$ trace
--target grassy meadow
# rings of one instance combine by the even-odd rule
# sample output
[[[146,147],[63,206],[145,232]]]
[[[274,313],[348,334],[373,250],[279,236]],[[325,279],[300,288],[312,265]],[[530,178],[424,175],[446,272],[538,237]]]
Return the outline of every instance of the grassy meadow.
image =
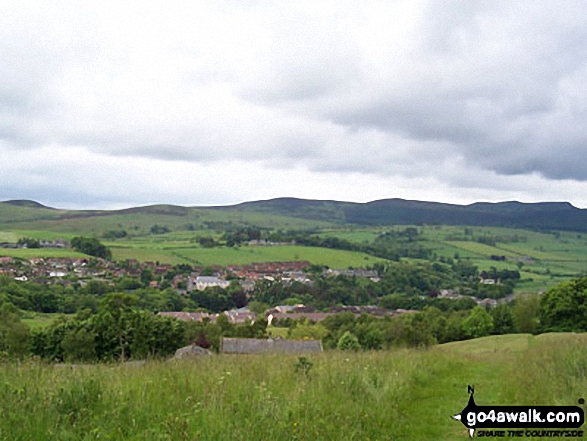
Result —
[[[427,350],[406,350],[350,353],[331,351],[306,356],[312,365],[307,373],[295,367],[299,360],[295,355],[214,356],[175,362],[152,361],[145,364],[69,366],[47,365],[33,361],[0,364],[0,440],[269,440],[466,440],[468,436],[464,426],[450,418],[467,404],[467,385],[474,385],[478,405],[576,405],[587,389],[587,355],[583,349],[587,339],[586,335],[564,334],[547,334],[539,336],[521,334],[491,337],[437,346]]]
[[[417,226],[419,244],[433,251],[437,258],[450,259],[458,258],[469,260],[481,270],[487,270],[493,267],[499,269],[520,270],[521,279],[516,288],[516,292],[538,292],[573,277],[587,274],[587,235],[575,232],[543,232],[519,229],[498,227],[432,226]],[[407,226],[393,226],[389,227],[331,229],[324,234],[360,243],[372,241],[384,231],[403,230]],[[477,242],[473,239],[484,236],[501,237],[505,240],[498,240],[494,246]],[[506,261],[491,260],[492,255],[506,257]],[[517,237],[518,240],[506,240]],[[465,234],[466,229],[469,234]]]
[[[542,232],[509,228],[493,227],[467,227],[433,226],[420,228],[425,245],[431,248],[439,257],[468,259],[482,270],[492,267],[499,269],[520,270],[521,279],[516,288],[516,292],[535,292],[546,289],[567,279],[587,273],[587,235],[574,232]],[[466,239],[465,229],[469,230],[470,236],[478,237],[487,236],[501,237],[507,240],[498,240],[495,245],[489,245]],[[491,255],[504,256],[508,259],[504,262],[489,259]],[[518,236],[516,241],[506,239]],[[454,240],[460,237],[464,240]]]
[[[222,266],[250,264],[254,262],[293,261],[307,260],[312,264],[326,265],[333,268],[363,267],[382,260],[363,253],[312,247],[286,245],[282,246],[268,246],[262,247],[246,246],[229,248],[227,247],[203,248],[196,245],[186,246],[175,246],[171,243],[165,247],[143,245],[124,246],[116,245],[110,247],[114,259],[120,260],[133,258],[142,261],[158,261],[162,263],[188,263],[194,265],[218,265]]]

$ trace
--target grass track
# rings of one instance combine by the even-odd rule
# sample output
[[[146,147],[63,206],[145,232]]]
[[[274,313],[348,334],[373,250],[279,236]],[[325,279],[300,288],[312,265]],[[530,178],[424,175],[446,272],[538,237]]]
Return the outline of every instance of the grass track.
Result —
[[[467,402],[467,384],[475,385],[477,403],[481,405],[574,405],[587,388],[587,356],[583,349],[587,339],[585,335],[549,334],[543,336],[517,335],[499,336],[442,345],[428,350],[399,350],[383,352],[342,353],[337,351],[307,356],[313,365],[308,376],[293,369],[298,356],[287,355],[245,356],[217,356],[176,363],[150,362],[143,366],[119,365],[81,366],[77,368],[49,366],[33,362],[0,365],[0,416],[0,439],[121,440],[157,439],[256,440],[467,440],[467,434],[463,425],[451,419],[451,415],[460,412]]]

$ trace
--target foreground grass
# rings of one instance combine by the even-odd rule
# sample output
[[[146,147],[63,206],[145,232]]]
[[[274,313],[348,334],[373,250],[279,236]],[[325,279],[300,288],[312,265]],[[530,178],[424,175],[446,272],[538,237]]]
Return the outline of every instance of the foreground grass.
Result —
[[[0,365],[0,439],[21,440],[94,440],[188,440],[377,440],[424,439],[447,440],[468,439],[464,427],[450,418],[467,404],[467,384],[475,384],[477,404],[575,404],[587,389],[587,356],[582,349],[587,338],[570,334],[552,334],[538,337],[523,335],[493,337],[439,346],[430,350],[403,350],[369,353],[330,352],[308,356],[313,365],[308,374],[296,371],[297,356],[216,356],[181,362],[152,362],[142,365],[54,366],[33,362]]]

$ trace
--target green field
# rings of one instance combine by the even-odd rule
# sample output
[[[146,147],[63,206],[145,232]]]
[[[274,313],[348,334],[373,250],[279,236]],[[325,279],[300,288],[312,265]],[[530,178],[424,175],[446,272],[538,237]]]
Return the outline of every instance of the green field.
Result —
[[[291,217],[245,211],[241,212],[200,209],[180,209],[176,207],[154,207],[150,211],[138,213],[134,212],[56,219],[52,210],[41,210],[46,219],[7,223],[5,218],[17,212],[34,213],[33,209],[26,207],[9,207],[4,213],[4,224],[0,224],[0,241],[14,241],[24,236],[40,239],[70,239],[79,233],[99,237],[111,250],[115,260],[132,259],[173,264],[186,263],[196,265],[240,265],[256,262],[304,260],[334,268],[363,267],[372,265],[381,260],[363,253],[311,247],[294,246],[201,248],[197,241],[202,237],[213,237],[222,244],[222,235],[226,230],[239,225],[256,225],[260,227],[286,230],[312,228],[321,236],[333,236],[358,244],[372,243],[382,232],[405,230],[406,226],[372,227],[338,226],[322,221],[312,221]],[[516,288],[516,292],[534,292],[543,290],[561,281],[587,274],[587,235],[573,232],[547,232],[497,227],[436,226],[415,226],[419,233],[417,244],[430,250],[436,260],[460,259],[470,261],[481,270],[497,269],[520,270],[521,280]],[[0,249],[0,255],[24,258],[39,257],[82,257],[70,250],[24,250]],[[125,230],[129,235],[123,239],[108,240],[101,237],[110,230]],[[152,225],[167,226],[171,231],[165,234],[149,234]],[[479,238],[492,237],[497,239],[494,245],[479,243]],[[491,256],[505,256],[506,261],[491,260]]]
[[[528,230],[494,227],[467,227],[436,226],[432,227],[418,227],[423,239],[422,245],[431,248],[439,257],[467,259],[483,270],[493,267],[500,269],[520,270],[522,280],[527,280],[517,287],[516,291],[520,292],[541,290],[567,279],[587,273],[587,239],[582,233],[568,232],[539,232]],[[474,240],[465,240],[481,236],[492,236],[511,239],[517,236],[518,241],[499,241],[493,246],[480,243]],[[491,255],[507,257],[505,262],[491,260]],[[465,229],[469,231],[469,235],[465,235]],[[518,264],[523,265],[519,269]]]
[[[382,260],[362,253],[313,247],[297,246],[272,246],[260,247],[246,246],[230,248],[225,247],[211,248],[202,248],[193,246],[187,249],[185,245],[181,247],[172,246],[165,248],[155,247],[143,248],[138,246],[125,248],[112,246],[113,258],[118,259],[136,258],[145,261],[156,261],[168,263],[189,263],[195,265],[219,265],[223,266],[248,264],[256,262],[289,261],[307,261],[313,264],[327,265],[332,268],[346,268],[350,266],[362,267]]]
[[[587,389],[587,356],[584,350],[586,335],[548,334],[535,337],[523,334],[492,337],[443,345],[427,350],[404,350],[350,353],[333,351],[306,356],[312,365],[307,374],[294,369],[299,357],[292,355],[214,356],[179,362],[150,362],[144,365],[57,366],[30,362],[0,364],[0,376],[3,386],[0,392],[0,439],[21,440],[197,440],[467,440],[468,435],[464,426],[451,418],[468,404],[467,385],[474,385],[477,405],[576,405]]]
[[[148,234],[151,227],[155,225],[164,226],[173,231],[187,231],[187,226],[191,225],[196,231],[213,229],[217,226],[228,224],[241,225],[254,225],[264,228],[303,229],[319,229],[333,227],[331,223],[324,221],[308,220],[299,218],[251,212],[238,212],[211,210],[199,208],[189,208],[177,212],[173,211],[147,212],[138,213],[131,211],[127,213],[105,213],[93,216],[87,214],[73,217],[42,219],[8,222],[0,216],[0,230],[38,230],[70,234],[81,234],[99,236],[110,230],[118,230],[123,229],[132,235],[143,235]]]
[[[57,317],[62,316],[67,317],[69,316],[64,314],[50,313],[44,313],[26,312],[20,320],[27,325],[31,330],[41,329],[46,327],[50,325],[54,322]]]
[[[18,240],[20,236],[13,232],[8,232],[0,231],[0,242],[10,242],[14,243]]]

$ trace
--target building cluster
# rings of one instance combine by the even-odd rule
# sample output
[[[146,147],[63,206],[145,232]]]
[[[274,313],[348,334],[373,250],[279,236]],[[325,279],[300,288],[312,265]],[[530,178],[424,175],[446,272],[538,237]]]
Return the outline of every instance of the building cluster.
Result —
[[[47,258],[17,259],[10,257],[0,257],[0,275],[10,276],[19,281],[34,281],[40,283],[46,283],[65,278],[73,278],[77,279],[90,278],[97,278],[104,277],[108,271],[112,271],[112,263],[98,259]]]
[[[469,296],[460,294],[451,290],[441,290],[436,297],[441,299],[458,300],[464,298],[468,298],[472,299],[479,305],[488,308],[492,308],[496,306],[501,302],[510,302],[513,298],[513,296],[508,296],[504,298],[499,301],[495,299],[487,298],[483,299],[479,299],[473,296]]]
[[[352,277],[367,278],[374,282],[379,282],[380,278],[379,279],[379,275],[376,270],[356,269],[341,270],[335,269],[328,269],[324,271],[324,276],[340,276],[340,275],[348,277]]]
[[[172,269],[173,265],[150,262],[141,262],[132,259],[119,262],[113,262],[97,258],[42,258],[18,259],[11,257],[0,257],[0,275],[8,276],[17,281],[31,281],[45,284],[60,283],[66,285],[90,279],[98,279],[106,282],[124,278],[140,278],[143,271],[149,271],[153,279],[149,286],[156,288],[160,287],[163,275]],[[303,270],[310,266],[309,262],[285,262],[255,263],[248,265],[223,267],[214,267],[213,275],[202,275],[202,268],[196,266],[190,275],[176,273],[170,281],[169,286],[187,293],[197,290],[204,290],[212,287],[227,288],[234,279],[246,293],[251,293],[259,281],[278,282],[286,284],[297,282],[310,285],[314,283]],[[283,306],[269,312],[274,319],[289,318],[293,319],[306,318],[313,321],[318,321],[338,312],[330,311],[326,313],[313,311],[301,305],[287,307]],[[323,276],[341,276],[366,278],[377,283],[379,279],[376,271],[362,269],[348,270],[336,270],[328,269],[323,272]],[[454,300],[468,297],[476,301],[479,305],[490,308],[499,304],[495,299],[481,299],[460,294],[452,290],[442,290],[435,295],[439,298]],[[358,307],[353,313],[360,314],[364,312],[378,316],[388,315],[388,311],[380,310],[374,307]],[[250,318],[244,310],[245,315],[231,315],[228,320],[233,323],[240,323]],[[480,281],[484,284],[495,282],[492,278]],[[197,315],[190,319],[202,320],[204,316]],[[500,301],[511,301],[510,296]],[[214,317],[210,315],[206,317],[213,321]]]
[[[305,276],[304,269],[310,267],[310,263],[306,261],[292,261],[288,262],[251,263],[253,264],[237,266],[235,265],[225,268],[235,276],[242,279],[259,280],[263,279],[274,280],[278,278],[281,279],[289,277],[298,277]]]
[[[19,281],[33,281],[39,283],[73,283],[74,281],[93,278],[108,281],[125,278],[140,278],[144,271],[148,271],[152,277],[151,287],[158,288],[163,280],[163,275],[173,269],[172,265],[132,259],[114,262],[98,258],[42,258],[20,259],[9,257],[0,257],[0,275],[10,276]],[[277,281],[287,285],[296,282],[312,286],[314,282],[304,270],[311,265],[306,261],[287,261],[285,262],[255,263],[244,265],[233,265],[225,268],[218,266],[212,267],[212,273],[203,271],[203,267],[193,267],[190,274],[176,274],[170,282],[171,287],[189,292],[214,287],[227,289],[232,280],[237,280],[244,292],[252,292],[259,281],[273,282]],[[358,270],[327,270],[324,274],[328,276],[345,275],[351,272],[353,277],[365,277],[378,281],[376,271]]]
[[[375,306],[338,306],[329,308],[326,312],[318,312],[315,308],[300,304],[296,305],[282,305],[271,308],[265,311],[261,316],[266,318],[270,326],[282,320],[306,320],[310,322],[317,323],[329,317],[345,312],[349,312],[357,316],[364,314],[369,314],[378,317],[383,317],[387,316],[392,317],[407,313],[414,313],[419,311],[401,309],[393,310],[383,308]],[[208,321],[215,323],[221,315],[225,315],[229,322],[233,324],[253,323],[259,316],[246,307],[238,309],[235,309],[216,314],[211,314],[204,312],[187,312],[181,311],[177,312],[171,311],[159,312],[158,314],[162,316],[172,317],[180,320],[201,322]]]
[[[171,317],[184,321],[188,321],[202,322],[207,321],[215,323],[222,314],[227,318],[229,323],[234,324],[241,324],[249,322],[253,323],[257,319],[257,315],[246,308],[235,309],[214,314],[203,312],[185,312],[167,311],[159,312],[157,315]]]
[[[39,283],[52,283],[59,281],[66,283],[87,279],[111,280],[127,277],[138,278],[144,270],[150,270],[154,276],[161,276],[173,267],[165,264],[158,265],[152,262],[140,262],[133,260],[129,260],[122,262],[113,262],[98,258],[43,258],[19,259],[11,257],[0,257],[0,275],[10,276],[18,281],[33,281]]]
[[[61,249],[69,248],[72,246],[69,242],[62,239],[58,239],[54,240],[38,240],[38,248]],[[20,241],[18,242],[0,242],[0,248],[10,249],[27,248],[29,247],[26,241]]]

